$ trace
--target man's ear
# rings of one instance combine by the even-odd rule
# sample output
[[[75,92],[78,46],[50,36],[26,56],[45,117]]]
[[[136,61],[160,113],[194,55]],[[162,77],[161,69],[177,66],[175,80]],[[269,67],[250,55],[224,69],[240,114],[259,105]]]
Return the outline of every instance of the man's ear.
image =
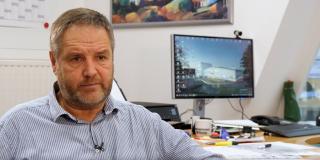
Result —
[[[54,52],[52,51],[49,52],[49,53],[51,64],[54,74],[56,74],[56,69],[57,71],[56,67],[57,69],[56,62],[56,57]]]

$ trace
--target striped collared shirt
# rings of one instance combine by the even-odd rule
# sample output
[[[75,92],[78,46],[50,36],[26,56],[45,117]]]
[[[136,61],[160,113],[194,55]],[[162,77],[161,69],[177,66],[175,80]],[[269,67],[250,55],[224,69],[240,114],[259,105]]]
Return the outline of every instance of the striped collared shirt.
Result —
[[[62,159],[69,160],[73,159],[82,160],[118,159],[122,160],[139,159],[146,159],[150,160],[157,159],[220,159],[209,152],[204,150],[194,142],[182,131],[174,129],[167,123],[161,120],[159,116],[150,112],[143,107],[128,102],[118,101],[109,96],[103,111],[91,122],[87,122],[78,119],[67,112],[58,104],[54,91],[47,96],[19,105],[14,108],[1,118],[0,123],[0,160],[16,159],[20,160],[40,160],[53,159],[58,160]]]

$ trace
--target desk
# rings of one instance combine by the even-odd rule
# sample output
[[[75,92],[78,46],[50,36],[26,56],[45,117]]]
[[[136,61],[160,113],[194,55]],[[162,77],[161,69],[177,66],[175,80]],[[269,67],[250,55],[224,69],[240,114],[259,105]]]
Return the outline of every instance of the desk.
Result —
[[[275,142],[279,141],[287,143],[299,144],[306,145],[315,144],[319,144],[320,142],[320,135],[311,135],[313,136],[308,136],[296,137],[290,138],[275,136],[264,136],[266,142]],[[315,159],[320,160],[320,156],[318,155],[316,156],[302,156],[303,158],[301,159]],[[320,148],[315,148],[317,149],[312,149],[312,151],[319,152],[320,154]],[[259,136],[263,136],[263,132],[259,132],[255,135]],[[209,145],[201,145],[204,146],[211,146]]]
[[[316,144],[320,144],[320,135],[310,135],[312,136],[307,136],[295,137],[289,138],[277,136],[264,136],[265,140],[268,142],[272,142],[279,141],[288,143],[299,144],[307,145]],[[318,156],[303,156],[304,159],[320,159],[320,157]],[[320,148],[318,148],[312,151],[320,152]],[[261,134],[260,132],[259,134]]]
[[[314,135],[310,136],[306,136],[296,137],[289,138],[277,136],[264,136],[265,140],[268,142],[282,141],[282,142],[298,144],[308,145],[318,143],[320,143],[320,139],[320,135]],[[258,135],[262,136],[262,132],[260,132],[256,135],[260,136]],[[312,140],[310,142],[310,139],[314,139]],[[319,140],[319,141],[315,141],[318,140]],[[308,142],[310,143],[307,143]]]
[[[271,136],[265,135],[267,136],[264,136],[266,142],[274,142],[279,141],[288,143],[299,144],[307,145],[314,144],[320,144],[320,135],[303,136],[299,137],[295,137],[289,138],[277,136]],[[263,136],[263,132],[257,132],[256,136]]]

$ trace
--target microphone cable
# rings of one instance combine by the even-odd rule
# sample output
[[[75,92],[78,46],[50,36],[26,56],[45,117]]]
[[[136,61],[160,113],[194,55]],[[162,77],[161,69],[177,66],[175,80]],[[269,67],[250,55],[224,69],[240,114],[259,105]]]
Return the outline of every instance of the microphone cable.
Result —
[[[97,153],[102,152],[105,150],[104,147],[104,143],[102,142],[99,146],[98,143],[96,143],[93,136],[92,127],[92,123],[90,123],[89,126],[89,130],[92,141],[94,145],[94,149],[95,149]]]

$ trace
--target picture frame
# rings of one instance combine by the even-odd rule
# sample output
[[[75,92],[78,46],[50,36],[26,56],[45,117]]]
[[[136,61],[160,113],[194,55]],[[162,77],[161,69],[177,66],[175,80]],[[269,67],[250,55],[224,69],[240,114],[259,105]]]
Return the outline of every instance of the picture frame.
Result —
[[[233,24],[233,0],[111,0],[111,22],[114,28],[144,27],[155,26],[172,26],[181,25],[216,24]]]

